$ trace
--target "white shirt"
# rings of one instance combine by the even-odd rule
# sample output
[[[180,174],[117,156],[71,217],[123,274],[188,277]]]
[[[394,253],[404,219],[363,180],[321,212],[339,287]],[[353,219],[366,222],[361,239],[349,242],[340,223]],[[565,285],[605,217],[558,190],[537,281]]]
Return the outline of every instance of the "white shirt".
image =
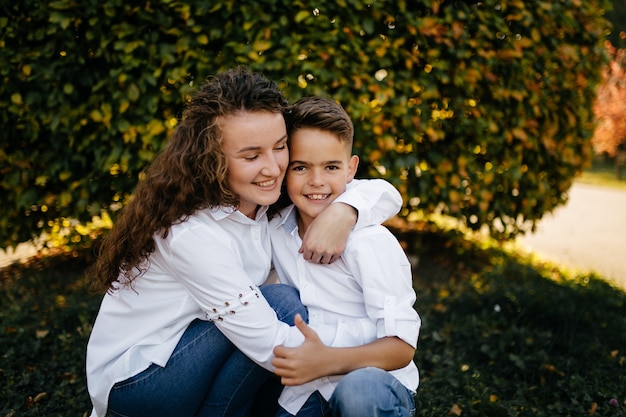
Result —
[[[187,326],[195,319],[213,320],[218,328],[244,353],[266,369],[273,370],[271,363],[274,347],[281,344],[298,345],[304,340],[299,331],[277,320],[275,313],[260,294],[258,288],[268,277],[271,264],[271,246],[268,232],[267,207],[260,208],[254,221],[235,209],[222,207],[197,211],[185,221],[171,226],[167,238],[155,234],[155,250],[150,256],[147,271],[132,282],[132,287],[121,286],[115,291],[105,294],[88,343],[86,366],[88,388],[93,405],[92,416],[102,417],[106,414],[108,395],[113,385],[143,371],[153,363],[164,367]],[[379,223],[398,212],[402,200],[397,190],[384,180],[358,181],[365,186],[357,186],[340,198],[357,209],[359,213],[357,225]]]
[[[416,347],[421,322],[418,314],[413,307],[416,297],[412,284],[411,266],[397,239],[382,225],[369,226],[351,232],[345,251],[340,258],[330,265],[309,263],[298,252],[301,242],[298,232],[296,209],[293,205],[284,209],[270,223],[274,265],[280,282],[299,288],[301,301],[308,309],[310,326],[327,346],[340,347],[360,346],[386,336],[396,336],[410,345]],[[313,392],[319,391],[328,401],[342,376],[332,376],[321,378],[299,386],[285,386],[278,402],[284,409],[295,415]],[[412,360],[406,367],[389,372],[409,389],[415,392],[419,382],[419,374],[416,366]]]

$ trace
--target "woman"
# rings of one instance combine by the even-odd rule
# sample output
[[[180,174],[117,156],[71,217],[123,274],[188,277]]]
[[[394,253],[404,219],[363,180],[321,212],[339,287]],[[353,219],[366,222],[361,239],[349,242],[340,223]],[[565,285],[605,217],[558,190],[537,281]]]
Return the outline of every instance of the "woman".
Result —
[[[305,338],[298,328],[290,326],[296,313],[307,316],[294,290],[283,285],[262,286],[271,268],[271,249],[267,228],[266,208],[278,200],[288,161],[287,138],[283,112],[288,104],[274,83],[242,68],[221,73],[205,82],[186,107],[182,119],[162,153],[157,156],[101,246],[99,256],[88,272],[106,292],[87,347],[87,383],[94,408],[91,416],[117,415],[186,416],[247,415],[255,391],[269,378],[274,347],[281,345],[297,346]],[[328,264],[338,255],[356,218],[355,210],[346,204],[333,204],[302,249],[308,259]],[[401,200],[396,190],[384,181],[370,181],[356,187],[344,199],[359,210],[359,222],[377,223],[394,214]]]

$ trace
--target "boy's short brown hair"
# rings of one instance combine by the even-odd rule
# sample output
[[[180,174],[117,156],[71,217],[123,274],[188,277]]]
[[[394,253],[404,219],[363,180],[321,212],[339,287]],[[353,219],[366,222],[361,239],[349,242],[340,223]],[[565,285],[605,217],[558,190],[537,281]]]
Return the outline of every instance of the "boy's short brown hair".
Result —
[[[332,99],[323,97],[304,97],[295,102],[287,111],[285,115],[288,135],[291,136],[295,130],[306,128],[315,128],[335,134],[341,142],[346,142],[351,146],[353,142],[354,132],[354,128],[353,123],[349,116],[342,106]]]

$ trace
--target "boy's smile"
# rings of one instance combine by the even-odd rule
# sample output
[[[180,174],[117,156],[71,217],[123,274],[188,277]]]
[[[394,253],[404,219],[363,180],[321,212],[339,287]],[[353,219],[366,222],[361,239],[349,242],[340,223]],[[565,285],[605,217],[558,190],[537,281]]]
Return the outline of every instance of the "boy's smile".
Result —
[[[323,130],[311,128],[302,128],[296,130],[290,139],[289,145],[290,161],[286,177],[287,191],[291,200],[298,207],[300,232],[304,232],[312,220],[346,190],[346,186],[354,177],[358,163],[358,157],[351,155],[350,145],[342,142],[332,133]]]

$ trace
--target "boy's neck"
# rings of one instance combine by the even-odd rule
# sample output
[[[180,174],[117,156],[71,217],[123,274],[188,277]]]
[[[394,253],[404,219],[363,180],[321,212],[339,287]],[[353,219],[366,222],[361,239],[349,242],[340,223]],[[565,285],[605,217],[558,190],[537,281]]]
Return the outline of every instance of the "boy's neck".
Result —
[[[300,214],[298,209],[296,206],[296,213],[298,229],[298,233],[301,239],[302,239],[308,228],[311,222],[307,223],[306,223]]]

